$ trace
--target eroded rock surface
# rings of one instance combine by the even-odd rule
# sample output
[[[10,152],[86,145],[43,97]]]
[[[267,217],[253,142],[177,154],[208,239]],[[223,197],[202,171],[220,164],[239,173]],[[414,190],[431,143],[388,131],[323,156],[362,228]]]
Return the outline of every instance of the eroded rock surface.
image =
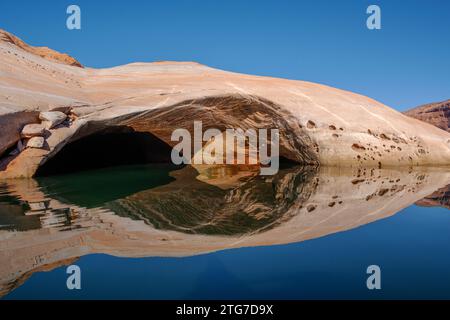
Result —
[[[26,51],[39,56],[45,59],[56,62],[69,65],[79,67],[83,66],[75,59],[67,54],[63,54],[49,48],[45,47],[34,47],[30,46],[17,37],[8,32],[4,31],[5,30],[0,30],[0,41],[8,42]]]
[[[46,129],[44,125],[40,124],[28,124],[24,126],[21,133],[22,138],[29,138],[43,136],[45,132]]]
[[[25,147],[28,148],[35,148],[40,149],[38,148],[43,148],[45,143],[45,139],[42,137],[33,137],[26,141]]]
[[[68,116],[64,113],[59,111],[50,111],[48,112],[41,112],[39,116],[40,119],[44,125],[47,129],[52,129],[57,126],[64,122]]]
[[[450,132],[450,100],[446,100],[441,102],[426,104],[407,111],[404,113],[409,116],[431,124],[435,126],[448,132]]]
[[[226,128],[278,128],[280,132],[280,156],[302,164],[318,164],[329,166],[368,167],[405,166],[441,166],[450,164],[450,134],[430,125],[406,116],[372,99],[360,95],[326,86],[307,82],[246,75],[218,70],[192,62],[173,62],[135,63],[108,69],[81,68],[43,57],[4,36],[0,40],[0,124],[5,122],[5,117],[22,112],[29,113],[38,111],[63,110],[69,113],[66,124],[52,128],[46,140],[48,147],[42,150],[26,149],[15,156],[6,158],[2,152],[0,178],[29,177],[35,175],[38,168],[72,142],[114,126],[127,126],[136,131],[150,133],[168,145],[173,146],[170,136],[174,129],[183,128],[193,131],[193,121],[202,121],[204,129],[215,128],[222,130]],[[0,151],[5,151],[14,144],[24,125],[31,122],[16,122],[0,127]]]

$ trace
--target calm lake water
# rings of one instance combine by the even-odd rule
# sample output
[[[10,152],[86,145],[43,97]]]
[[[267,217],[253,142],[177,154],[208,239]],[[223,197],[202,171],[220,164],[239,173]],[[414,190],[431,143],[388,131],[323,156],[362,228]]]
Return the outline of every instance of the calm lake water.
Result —
[[[254,168],[220,167],[175,168],[165,165],[139,165],[104,169],[35,179],[0,182],[0,296],[5,299],[321,299],[450,298],[450,186],[450,171],[441,169],[411,169],[403,170],[369,169],[362,170],[294,167],[284,168],[274,177],[262,177]],[[81,268],[81,290],[68,290],[66,268],[74,263]],[[381,269],[381,290],[368,290],[366,268],[377,264]]]

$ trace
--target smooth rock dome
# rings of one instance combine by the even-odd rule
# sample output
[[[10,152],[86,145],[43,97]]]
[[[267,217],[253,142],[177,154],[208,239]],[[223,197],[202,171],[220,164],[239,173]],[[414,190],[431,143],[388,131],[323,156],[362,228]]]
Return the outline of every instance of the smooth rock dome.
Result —
[[[280,156],[301,164],[315,164],[325,166],[361,167],[415,166],[450,166],[450,134],[431,125],[408,117],[370,98],[350,92],[314,83],[240,74],[214,69],[194,62],[171,62],[137,63],[106,69],[81,68],[73,63],[65,63],[45,55],[41,55],[7,36],[1,30],[0,46],[0,178],[32,177],[37,170],[69,144],[82,138],[119,127],[150,134],[169,146],[174,146],[169,136],[177,128],[192,129],[192,121],[202,121],[205,128],[278,128],[280,132]],[[17,143],[24,125],[38,122],[37,116],[41,111],[68,110],[69,122],[51,129],[46,141],[48,148],[38,149],[28,148],[12,157],[5,152]]]

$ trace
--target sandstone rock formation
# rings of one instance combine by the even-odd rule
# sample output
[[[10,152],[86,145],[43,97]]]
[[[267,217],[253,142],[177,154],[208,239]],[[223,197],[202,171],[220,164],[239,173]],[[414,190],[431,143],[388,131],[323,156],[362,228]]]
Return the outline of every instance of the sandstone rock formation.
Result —
[[[45,132],[45,126],[41,124],[28,124],[24,126],[21,133],[21,137],[24,138],[30,138],[38,136],[43,136]]]
[[[450,100],[446,100],[441,102],[426,104],[407,111],[405,113],[406,115],[420,120],[431,124],[448,132],[450,132]]]
[[[33,137],[26,141],[25,147],[28,148],[43,148],[45,143],[45,139],[42,137]]]
[[[49,48],[45,47],[34,47],[30,46],[17,37],[5,31],[0,29],[0,41],[8,42],[28,52],[39,56],[45,59],[56,62],[73,66],[83,67],[79,62],[72,57],[66,54],[62,54]]]
[[[0,178],[32,177],[39,168],[74,141],[109,130],[126,127],[138,132],[151,134],[169,146],[175,145],[170,139],[173,129],[183,128],[193,131],[193,121],[202,121],[204,129],[216,128],[222,131],[227,128],[277,128],[280,132],[280,153],[282,157],[303,164],[319,164],[327,166],[376,167],[399,166],[441,166],[450,164],[450,135],[430,125],[408,117],[367,97],[322,85],[307,82],[246,75],[218,70],[190,62],[135,63],[108,69],[77,68],[73,63],[64,64],[38,52],[2,32],[0,43],[0,132]],[[5,157],[5,152],[18,141],[23,125],[36,122],[36,111],[69,110],[69,122],[51,129],[46,140],[48,147],[43,149],[28,148],[13,157]],[[24,114],[33,119],[24,120]]]
[[[52,129],[64,122],[68,116],[64,113],[59,111],[51,111],[49,112],[41,112],[39,116],[40,121],[41,120],[43,125],[48,129]]]

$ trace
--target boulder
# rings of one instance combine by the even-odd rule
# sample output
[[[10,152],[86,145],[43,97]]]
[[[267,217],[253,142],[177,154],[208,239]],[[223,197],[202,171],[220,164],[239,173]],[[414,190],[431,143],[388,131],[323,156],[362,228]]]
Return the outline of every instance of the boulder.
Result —
[[[24,138],[30,138],[38,136],[43,136],[45,132],[46,129],[44,125],[42,124],[28,124],[24,126],[22,130],[21,135]]]
[[[30,139],[29,139],[26,144],[26,148],[43,148],[45,141],[46,140],[42,137],[34,137]]]
[[[403,114],[431,124],[435,126],[448,132],[450,132],[450,99],[440,102],[423,105],[407,111]]]
[[[43,122],[44,126],[48,129],[52,129],[66,120],[67,116],[65,113],[58,111],[51,111],[47,112],[41,112],[39,116],[40,120]]]

